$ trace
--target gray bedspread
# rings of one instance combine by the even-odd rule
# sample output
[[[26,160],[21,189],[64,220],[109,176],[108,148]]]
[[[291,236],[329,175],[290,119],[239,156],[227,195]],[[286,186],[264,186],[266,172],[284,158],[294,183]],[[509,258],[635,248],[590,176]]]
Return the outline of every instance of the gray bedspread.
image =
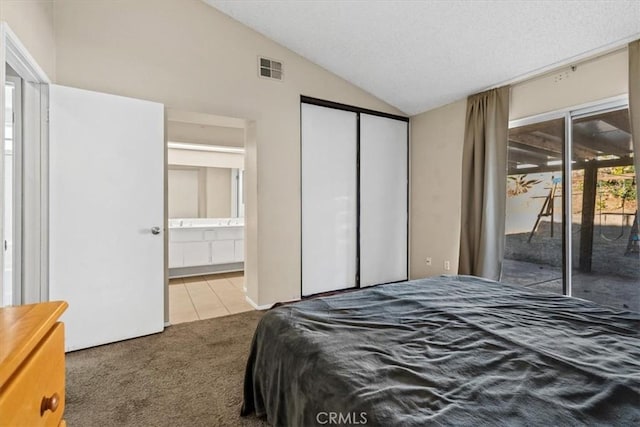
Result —
[[[352,425],[385,426],[469,425],[550,426],[594,425],[640,426],[640,314],[610,309],[588,301],[545,293],[535,293],[523,288],[465,276],[445,276],[380,286],[339,295],[308,300],[272,309],[264,315],[255,333],[245,375],[243,415],[255,412],[277,426]]]

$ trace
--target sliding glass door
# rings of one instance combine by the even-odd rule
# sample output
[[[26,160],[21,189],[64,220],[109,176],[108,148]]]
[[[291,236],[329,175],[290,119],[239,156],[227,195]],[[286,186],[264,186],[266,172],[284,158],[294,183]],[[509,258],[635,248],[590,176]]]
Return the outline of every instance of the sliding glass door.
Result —
[[[572,115],[572,216],[572,295],[578,297],[595,301],[601,304],[640,311],[640,263],[638,255],[637,202],[637,185],[633,159],[634,155],[630,132],[629,110],[624,107]]]
[[[513,122],[509,133],[505,257],[502,278],[504,282],[520,284],[535,290],[556,292],[592,300],[604,305],[640,311],[640,269],[637,209],[637,180],[633,164],[633,153],[627,104],[619,102],[575,111],[570,111]]]
[[[565,123],[563,117],[522,124],[509,130],[507,188],[505,258],[503,268],[503,280],[537,289],[559,293],[563,293],[563,211],[562,194],[564,162],[563,157],[565,142]]]

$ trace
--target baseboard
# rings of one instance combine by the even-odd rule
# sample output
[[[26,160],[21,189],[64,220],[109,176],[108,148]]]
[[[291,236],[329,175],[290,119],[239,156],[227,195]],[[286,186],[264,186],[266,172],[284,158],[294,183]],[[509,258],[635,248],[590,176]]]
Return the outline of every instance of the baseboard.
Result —
[[[202,275],[244,271],[244,262],[238,262],[236,263],[220,264],[200,266],[188,267],[169,268],[169,279],[177,278],[198,276]]]
[[[260,306],[255,303],[249,296],[245,296],[246,301],[255,309],[258,310],[265,310],[269,309],[274,305],[272,304],[268,304]]]
[[[255,309],[258,310],[266,310],[271,308],[276,304],[274,303],[263,305],[257,305],[249,296],[245,296],[246,301]],[[300,299],[299,298],[287,301],[283,301],[283,303],[290,303],[300,301]]]

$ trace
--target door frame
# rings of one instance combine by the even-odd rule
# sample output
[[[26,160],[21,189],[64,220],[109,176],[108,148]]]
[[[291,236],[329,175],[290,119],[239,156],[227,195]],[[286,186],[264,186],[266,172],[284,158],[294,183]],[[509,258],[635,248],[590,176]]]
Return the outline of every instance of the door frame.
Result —
[[[23,168],[22,208],[23,233],[20,237],[22,282],[20,303],[33,303],[48,300],[48,136],[48,84],[52,82],[46,74],[6,22],[0,22],[0,80],[4,82],[6,78],[6,64],[10,65],[23,80],[23,121],[22,144],[23,164],[33,166],[29,168]],[[4,89],[0,93],[0,105],[4,106],[5,100]],[[4,108],[0,108],[0,123],[4,123]],[[0,141],[4,141],[4,126],[0,126]],[[0,156],[4,159],[4,144],[0,144]],[[0,250],[0,265],[4,265],[4,253]],[[4,188],[0,185],[0,200],[4,199]],[[0,176],[4,176],[4,166],[0,163]],[[3,233],[4,224],[0,222],[0,233]],[[0,213],[4,216],[4,206],[1,206]]]

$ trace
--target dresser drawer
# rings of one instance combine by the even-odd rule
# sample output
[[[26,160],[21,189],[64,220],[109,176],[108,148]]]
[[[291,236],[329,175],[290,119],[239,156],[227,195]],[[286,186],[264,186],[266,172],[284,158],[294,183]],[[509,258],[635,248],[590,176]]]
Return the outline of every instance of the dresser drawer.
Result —
[[[64,325],[58,322],[42,340],[32,353],[17,370],[0,392],[0,426],[57,426],[61,423],[65,401]],[[50,409],[46,410],[47,404]]]

